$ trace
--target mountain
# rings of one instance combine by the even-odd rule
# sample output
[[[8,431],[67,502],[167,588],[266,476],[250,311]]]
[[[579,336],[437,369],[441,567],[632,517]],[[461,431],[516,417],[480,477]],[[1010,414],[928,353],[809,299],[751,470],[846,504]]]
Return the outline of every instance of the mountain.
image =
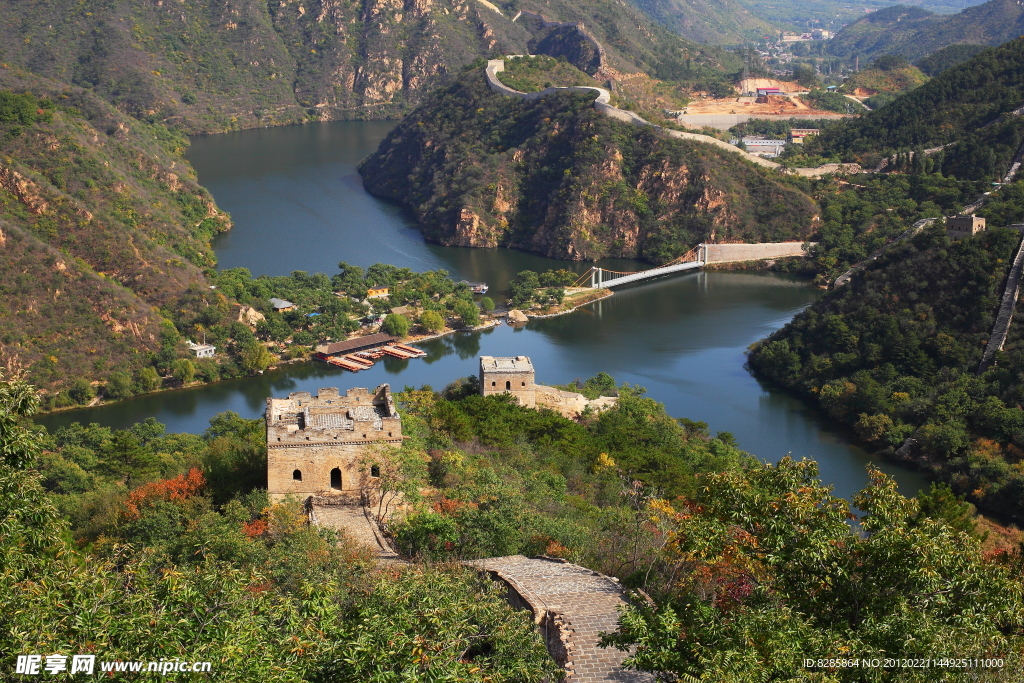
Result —
[[[915,65],[925,74],[930,77],[934,77],[951,67],[969,60],[986,49],[983,45],[958,44],[948,46],[915,61]]]
[[[740,4],[755,16],[790,30],[807,30],[813,28],[821,28],[837,31],[845,25],[855,22],[871,13],[884,10],[896,4],[891,0],[868,0],[855,4],[839,0],[772,0],[769,4],[758,0],[739,0]],[[941,14],[951,14],[959,12],[969,6],[980,4],[985,0],[904,0],[900,5]]]
[[[810,236],[816,206],[812,200],[735,155],[704,144],[678,140],[613,120],[592,109],[593,95],[558,94],[527,102],[490,93],[481,69],[475,69],[433,96],[396,127],[360,168],[367,190],[411,207],[428,239],[447,245],[516,248],[562,259],[589,260],[609,256],[668,261],[703,240],[734,241],[802,240]]]
[[[756,40],[778,33],[778,28],[756,15],[756,9],[752,11],[736,0],[631,0],[648,16],[686,39],[701,43],[720,44],[739,44],[749,40]]]
[[[920,8],[899,5],[874,12],[842,28],[827,45],[829,53],[836,56],[851,58],[859,56],[861,65],[883,54],[897,54],[913,61],[951,45],[962,44],[998,45],[1024,34],[1024,6],[1016,0],[990,0],[953,15],[937,15]]]
[[[143,367],[149,351],[159,347],[164,315],[160,312],[199,309],[210,295],[203,271],[216,263],[209,243],[214,234],[231,226],[181,155],[188,142],[162,128],[131,119],[88,91],[8,68],[0,68],[0,254],[0,331],[0,364],[12,369],[23,368],[31,380],[46,389],[65,387],[77,377],[104,377],[114,370],[129,371]]]
[[[535,50],[558,56],[596,39],[603,45],[608,66],[624,71],[653,70],[669,53],[702,51],[654,23],[639,10],[619,0],[516,0],[496,5],[475,0],[367,0],[358,3],[329,0],[284,0],[272,3],[201,0],[17,0],[0,0],[0,61],[48,77],[90,89],[133,116],[151,122],[163,122],[190,133],[293,123],[311,119],[397,118],[422,96],[478,57]],[[583,28],[546,22],[582,22]],[[544,20],[529,20],[538,13]]]
[[[995,319],[1009,267],[1021,237],[1015,230],[993,229],[952,244],[938,225],[891,250],[848,285],[834,291],[750,351],[750,365],[759,376],[800,393],[830,415],[852,427],[863,440],[895,457],[911,461],[934,477],[952,482],[956,490],[989,512],[1019,519],[1024,512],[1024,499],[1020,495],[1024,474],[1018,465],[1024,438],[1021,374],[1024,357],[1024,332],[1016,320],[996,367],[979,376],[975,374]]]
[[[808,150],[858,159],[870,166],[880,158],[895,151],[950,145],[933,158],[943,172],[963,179],[992,179],[1005,172],[1014,154],[1024,140],[1024,117],[1013,113],[1024,104],[1024,37],[995,48],[990,48],[968,61],[948,69],[927,83],[875,111],[827,128],[808,144]]]

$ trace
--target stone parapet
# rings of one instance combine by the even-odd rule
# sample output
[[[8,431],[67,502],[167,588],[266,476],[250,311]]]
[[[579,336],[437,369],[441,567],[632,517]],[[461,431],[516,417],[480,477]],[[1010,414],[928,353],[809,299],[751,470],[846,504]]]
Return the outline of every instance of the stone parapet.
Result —
[[[621,663],[629,654],[613,648],[599,648],[600,633],[616,631],[618,624],[618,609],[630,603],[628,595],[616,579],[557,558],[515,555],[472,561],[466,564],[488,573],[508,586],[510,605],[533,611],[535,622],[542,631],[550,654],[568,672],[565,680],[571,683],[591,683],[610,682],[647,683],[655,681],[649,673],[625,670]]]

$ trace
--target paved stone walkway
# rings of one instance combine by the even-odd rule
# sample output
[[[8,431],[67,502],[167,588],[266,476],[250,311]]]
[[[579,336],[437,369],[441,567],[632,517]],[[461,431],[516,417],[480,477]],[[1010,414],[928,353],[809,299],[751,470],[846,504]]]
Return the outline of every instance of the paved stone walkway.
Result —
[[[403,562],[399,557],[380,536],[378,531],[370,521],[361,505],[315,505],[311,506],[311,519],[312,523],[341,531],[351,538],[357,543],[372,550],[379,560],[387,562]]]
[[[646,683],[655,680],[650,674],[623,669],[621,663],[629,654],[613,648],[599,648],[600,632],[612,632],[617,629],[618,607],[628,603],[624,590],[617,580],[582,567],[556,559],[534,558],[516,555],[479,560],[467,563],[491,573],[510,587],[510,601],[533,611],[536,622],[559,632],[546,634],[548,648],[554,658],[567,669],[567,683],[595,683],[599,682]]]

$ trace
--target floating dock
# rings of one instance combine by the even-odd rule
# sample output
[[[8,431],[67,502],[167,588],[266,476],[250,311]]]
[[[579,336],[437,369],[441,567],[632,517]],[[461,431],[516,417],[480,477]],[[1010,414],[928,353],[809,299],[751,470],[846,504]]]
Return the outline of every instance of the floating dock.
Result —
[[[375,361],[387,356],[403,359],[421,358],[427,355],[423,350],[407,345],[398,343],[394,343],[345,355],[331,355],[320,352],[313,355],[315,359],[340,367],[353,372],[371,368]]]

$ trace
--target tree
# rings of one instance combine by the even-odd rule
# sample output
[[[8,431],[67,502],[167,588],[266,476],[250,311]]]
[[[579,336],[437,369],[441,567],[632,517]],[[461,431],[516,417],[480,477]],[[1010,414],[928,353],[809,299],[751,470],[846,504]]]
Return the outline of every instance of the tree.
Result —
[[[31,430],[26,427],[25,420],[33,415],[38,410],[39,400],[34,388],[17,376],[12,379],[6,379],[0,368],[0,459],[9,467],[20,469],[29,466],[35,459],[41,447],[38,430]]]
[[[517,275],[509,284],[509,288],[513,306],[518,308],[524,306],[532,301],[534,297],[534,291],[540,287],[539,277],[535,271],[521,271]]]
[[[151,366],[147,366],[136,371],[134,380],[136,388],[139,393],[142,393],[154,391],[160,387],[161,379],[155,368]]]
[[[793,79],[801,85],[810,89],[818,88],[821,84],[816,69],[812,64],[806,63],[796,63],[793,67]]]
[[[74,381],[68,391],[72,399],[79,405],[85,404],[92,400],[95,396],[95,390],[89,381],[83,378],[79,378]]]
[[[119,400],[128,398],[134,394],[131,375],[123,371],[114,371],[109,377],[104,388],[104,395],[113,400]]]
[[[267,348],[258,342],[253,342],[243,349],[239,357],[239,364],[242,370],[250,374],[256,374],[265,370],[273,363],[274,358]]]
[[[473,302],[467,301],[459,301],[455,307],[455,314],[461,319],[462,323],[465,327],[474,327],[480,324],[479,310]]]
[[[172,375],[185,385],[193,381],[195,374],[195,366],[191,360],[187,359],[179,359],[172,363],[171,370]]]
[[[487,313],[491,313],[495,309],[495,305],[493,300],[489,297],[483,297],[480,302],[480,306],[483,311]]]
[[[386,316],[381,328],[387,334],[401,338],[405,338],[408,334],[410,327],[410,321],[405,316],[398,314],[391,313]]]
[[[425,453],[405,444],[397,449],[382,443],[373,447],[360,458],[359,467],[364,477],[373,477],[373,487],[378,497],[376,513],[377,519],[382,522],[387,521],[391,513],[391,506],[403,501],[409,504],[418,500],[420,488],[426,484],[427,466],[428,458]]]
[[[932,652],[956,650],[966,656],[1018,657],[1022,643],[1019,634],[1024,622],[1024,587],[1010,567],[988,560],[977,540],[936,520],[909,521],[917,515],[918,501],[900,496],[892,479],[869,467],[869,484],[852,501],[864,514],[856,531],[845,522],[853,513],[849,502],[836,498],[818,481],[815,463],[784,458],[779,464],[703,476],[692,494],[676,506],[660,500],[649,506],[668,531],[658,576],[670,578],[654,591],[660,603],[657,608],[627,608],[619,633],[607,639],[610,644],[639,646],[629,661],[642,670],[710,680],[791,680],[803,677],[802,658],[928,657]],[[864,672],[839,668],[829,671],[830,681],[860,681]],[[934,681],[930,673],[901,670],[899,681]]]
[[[445,322],[442,316],[437,311],[425,311],[420,317],[420,323],[428,332],[435,333],[442,331],[445,326]]]

